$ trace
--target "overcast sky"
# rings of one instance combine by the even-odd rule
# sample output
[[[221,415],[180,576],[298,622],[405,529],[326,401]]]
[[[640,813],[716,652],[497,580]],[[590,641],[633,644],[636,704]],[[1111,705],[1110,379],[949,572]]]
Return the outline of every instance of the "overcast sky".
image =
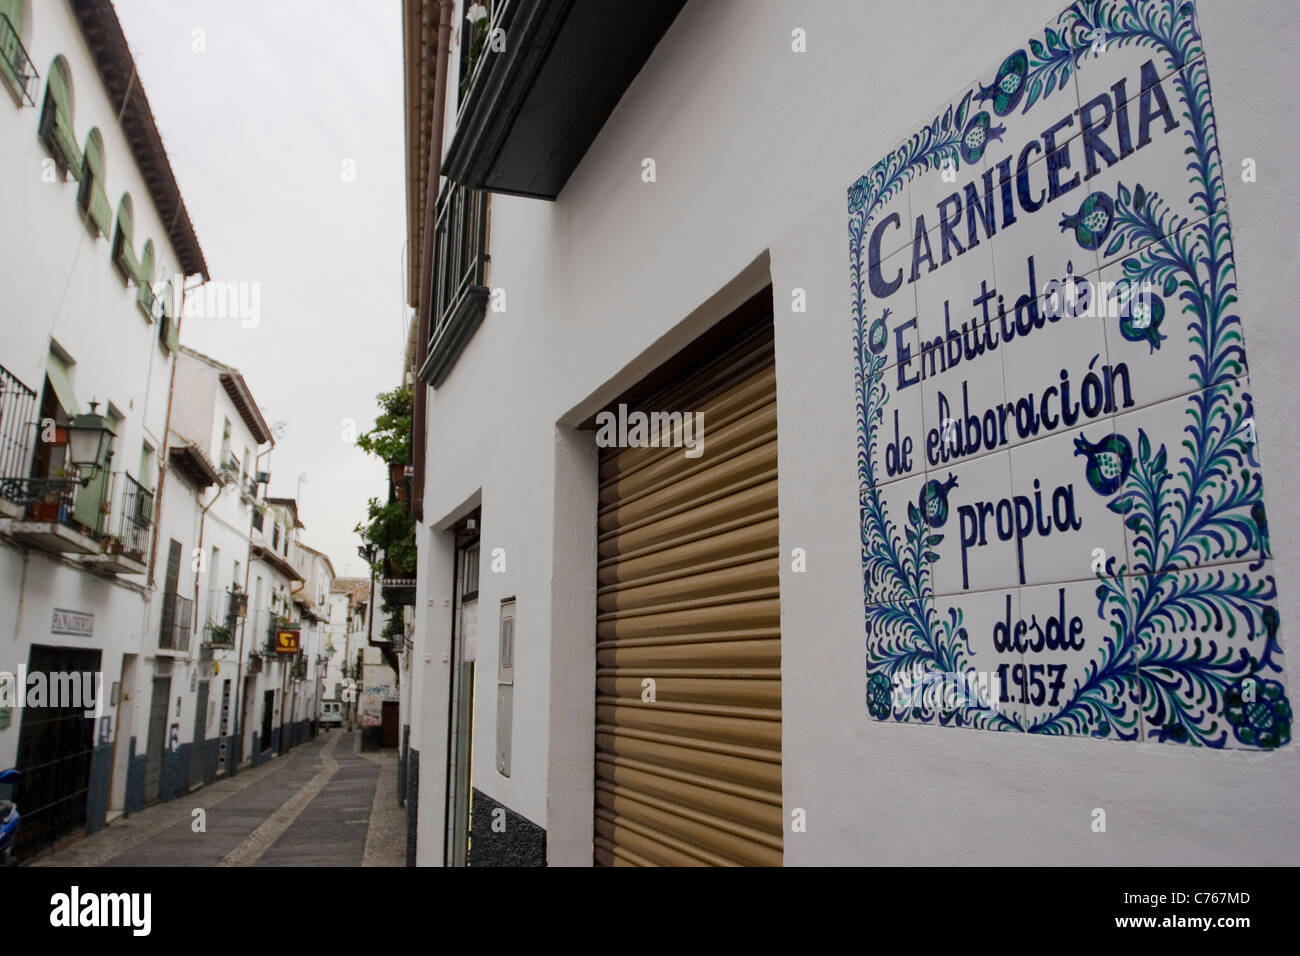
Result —
[[[398,384],[405,345],[404,264],[405,231],[401,22],[399,0],[114,0],[214,282],[258,283],[260,315],[254,328],[251,320],[186,317],[181,342],[241,370],[268,423],[285,423],[270,459],[271,496],[296,496],[299,474],[306,473],[299,500],[303,542],[329,555],[338,574],[365,574],[354,529],[370,496],[386,496],[385,466],[345,441],[346,419],[364,432],[376,417],[375,395]],[[250,304],[253,286],[245,286],[245,302]]]

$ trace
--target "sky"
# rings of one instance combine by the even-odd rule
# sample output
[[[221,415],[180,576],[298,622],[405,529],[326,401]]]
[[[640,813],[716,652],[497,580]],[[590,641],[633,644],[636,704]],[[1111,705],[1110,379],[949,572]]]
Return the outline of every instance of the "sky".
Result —
[[[374,396],[399,384],[406,339],[404,145],[400,0],[115,0],[115,5],[214,283],[238,282],[240,309],[229,306],[224,318],[187,309],[181,343],[240,369],[268,424],[283,423],[269,461],[271,497],[299,497],[300,541],[329,555],[337,575],[366,575],[353,528],[364,517],[367,498],[387,496],[386,467],[354,446],[355,436],[372,426],[377,410]]]

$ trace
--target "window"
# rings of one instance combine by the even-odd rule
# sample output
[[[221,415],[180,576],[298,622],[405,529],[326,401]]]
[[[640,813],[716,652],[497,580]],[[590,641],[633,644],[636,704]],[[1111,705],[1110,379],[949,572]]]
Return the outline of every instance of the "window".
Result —
[[[170,297],[170,283],[165,284],[161,293],[156,295],[153,287],[154,261],[154,247],[151,239],[146,239],[139,259],[137,277],[137,306],[149,321],[158,321],[167,307],[167,301]]]
[[[124,282],[138,281],[139,262],[134,250],[133,239],[133,204],[129,193],[124,192],[119,202],[115,227],[113,233],[111,257],[114,265]]]
[[[154,468],[153,464],[155,451],[146,441],[142,446],[139,471],[139,482],[144,488],[148,489],[153,487],[152,477]]]
[[[419,371],[419,378],[431,387],[439,387],[474,334],[485,315],[490,292],[487,286],[489,193],[449,182],[436,204],[432,274],[425,280],[432,283],[433,303],[430,317],[429,350]]]
[[[77,146],[73,123],[73,90],[71,72],[65,57],[58,55],[51,61],[39,130],[39,135],[65,175],[69,173],[75,178],[80,179],[82,174],[82,156]]]
[[[461,592],[462,600],[473,600],[477,598],[479,583],[479,545],[476,543],[463,551],[462,565]]]
[[[0,76],[10,90],[20,108],[25,104],[35,106],[31,90],[38,76],[21,40],[27,26],[23,14],[24,0],[0,0]]]
[[[92,128],[88,134],[82,160],[82,172],[78,203],[86,217],[86,223],[95,235],[110,235],[112,215],[105,191],[105,158],[102,137],[97,128]]]

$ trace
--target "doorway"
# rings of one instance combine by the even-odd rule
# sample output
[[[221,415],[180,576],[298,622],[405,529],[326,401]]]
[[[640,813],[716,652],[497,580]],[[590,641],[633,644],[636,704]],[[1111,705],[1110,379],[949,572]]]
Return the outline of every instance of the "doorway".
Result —
[[[260,749],[262,753],[270,752],[272,745],[272,734],[275,690],[266,690],[264,694],[263,711],[261,729]]]
[[[207,749],[205,737],[206,729],[209,691],[209,681],[205,680],[198,683],[194,731],[189,772],[189,788],[193,789],[201,785],[204,781],[207,765]]]
[[[143,799],[146,805],[157,801],[161,798],[163,756],[166,745],[166,725],[170,694],[171,675],[153,677],[148,730]]]
[[[30,652],[28,675],[41,674],[46,678],[47,693],[54,694],[57,682],[55,675],[68,674],[75,680],[77,693],[48,698],[43,706],[23,706],[17,760],[20,777],[15,798],[21,814],[21,824],[15,838],[15,855],[22,857],[47,846],[85,825],[91,760],[96,720],[85,718],[86,702],[80,699],[84,673],[90,675],[90,687],[94,689],[101,658],[99,651],[33,645]]]

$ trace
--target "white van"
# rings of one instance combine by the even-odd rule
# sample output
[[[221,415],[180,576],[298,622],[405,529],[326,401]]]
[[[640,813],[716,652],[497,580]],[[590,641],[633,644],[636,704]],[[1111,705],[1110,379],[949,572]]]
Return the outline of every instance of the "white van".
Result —
[[[342,706],[340,701],[322,701],[322,715],[320,721],[321,725],[325,727],[332,726],[341,726],[342,722]]]

